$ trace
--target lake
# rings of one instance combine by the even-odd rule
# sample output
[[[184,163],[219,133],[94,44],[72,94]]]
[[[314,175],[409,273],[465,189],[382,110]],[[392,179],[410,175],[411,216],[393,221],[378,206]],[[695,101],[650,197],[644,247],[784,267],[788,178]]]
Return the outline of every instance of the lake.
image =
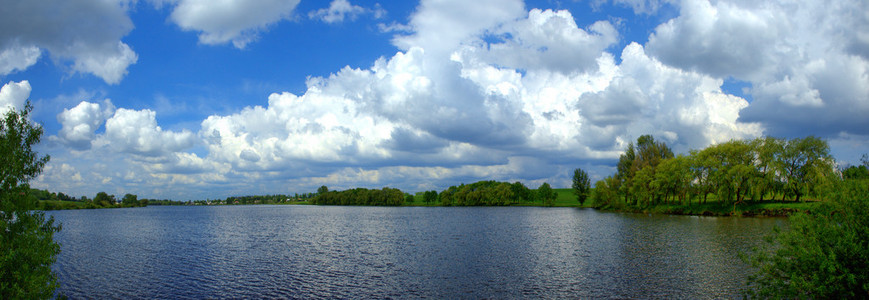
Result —
[[[750,269],[737,256],[759,243],[776,226],[786,225],[786,219],[676,216],[600,212],[592,209],[527,207],[351,207],[287,205],[256,205],[252,206],[162,207],[49,211],[64,227],[55,237],[62,249],[55,265],[60,284],[58,292],[71,298],[133,298],[166,299],[240,298],[690,298],[737,298]]]

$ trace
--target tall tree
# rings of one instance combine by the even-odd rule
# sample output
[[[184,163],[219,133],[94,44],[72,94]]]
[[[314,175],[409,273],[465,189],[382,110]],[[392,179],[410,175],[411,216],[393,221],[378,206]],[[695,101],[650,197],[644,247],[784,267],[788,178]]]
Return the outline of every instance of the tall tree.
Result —
[[[323,185],[324,186],[319,187],[317,191],[317,193],[322,195],[323,194],[327,193],[329,190],[327,186]]]
[[[139,202],[137,196],[137,195],[130,194],[128,193],[127,195],[126,193],[122,199],[122,205],[127,206],[139,206]]]
[[[788,141],[780,158],[783,174],[786,180],[786,188],[788,192],[795,196],[795,201],[799,201],[802,196],[807,193],[811,193],[814,185],[822,185],[827,178],[830,170],[832,169],[832,159],[827,142],[813,136],[803,138],[796,138]]]
[[[758,196],[760,201],[763,201],[764,196],[768,193],[772,192],[774,194],[779,191],[778,187],[780,186],[779,174],[781,174],[780,158],[784,149],[785,141],[781,139],[767,136],[768,137],[759,137],[751,142],[751,146],[755,155],[755,167],[757,168],[758,174],[753,184],[755,192]]]
[[[555,201],[557,197],[557,194],[551,187],[548,183],[544,182],[537,190],[538,195],[544,204],[548,206],[553,206]]]
[[[37,200],[30,196],[28,182],[40,174],[49,157],[40,155],[31,148],[40,141],[43,129],[29,120],[29,113],[33,110],[29,100],[22,111],[12,110],[7,112],[0,123],[0,299],[46,299],[52,297],[58,283],[51,268],[61,247],[53,240],[53,234],[60,230],[60,225],[55,226],[53,217],[46,218],[44,212],[36,210]]]
[[[585,201],[588,197],[591,189],[590,180],[587,173],[580,168],[574,170],[572,185],[573,192],[576,196],[581,207]]]
[[[97,193],[93,200],[94,204],[100,206],[110,206],[111,204],[111,199],[107,193],[102,191]]]
[[[634,172],[633,167],[636,156],[635,149],[633,143],[629,143],[625,150],[625,153],[620,155],[618,164],[617,165],[617,175],[614,177],[620,181],[618,185],[624,197],[625,202],[631,202],[632,197],[630,194]]]

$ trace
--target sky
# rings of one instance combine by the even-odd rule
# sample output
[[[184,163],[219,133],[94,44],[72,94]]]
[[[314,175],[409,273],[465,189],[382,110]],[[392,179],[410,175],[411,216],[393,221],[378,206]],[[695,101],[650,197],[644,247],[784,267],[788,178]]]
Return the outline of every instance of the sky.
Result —
[[[667,143],[679,154],[729,140],[771,136],[789,138],[813,135],[827,140],[839,165],[858,164],[861,154],[869,152],[869,1],[642,0],[538,1],[494,0],[371,1],[367,0],[252,0],[26,1],[0,0],[0,112],[22,107],[29,98],[34,107],[31,118],[46,130],[36,150],[52,158],[30,186],[71,195],[93,197],[98,191],[157,199],[192,200],[244,195],[308,193],[325,184],[331,189],[396,187],[410,193],[483,180],[520,181],[533,188],[546,181],[556,187],[569,187],[573,169],[582,167],[595,180],[611,175],[619,155],[628,143],[647,133]]]

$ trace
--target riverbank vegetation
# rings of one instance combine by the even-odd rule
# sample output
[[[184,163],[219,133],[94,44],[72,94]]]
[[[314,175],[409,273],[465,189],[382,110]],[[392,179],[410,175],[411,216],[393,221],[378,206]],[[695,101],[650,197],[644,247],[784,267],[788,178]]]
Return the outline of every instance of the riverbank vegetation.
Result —
[[[55,223],[53,217],[46,217],[44,212],[37,210],[37,200],[29,192],[29,181],[37,177],[50,158],[46,156],[40,156],[32,147],[40,142],[43,131],[42,127],[32,122],[29,115],[32,110],[31,103],[27,101],[23,110],[12,109],[3,114],[0,123],[0,299],[47,299],[53,296],[55,290],[58,286],[57,278],[51,267],[60,251],[60,245],[53,240],[53,234],[61,230],[61,226]]]
[[[591,193],[594,207],[613,210],[693,214],[732,215],[745,211],[749,214],[757,214],[752,208],[766,209],[765,204],[797,203],[819,200],[842,178],[837,172],[826,141],[814,137],[798,138],[788,140],[769,137],[763,137],[748,141],[735,140],[692,151],[687,155],[675,155],[666,144],[648,135],[638,137],[636,145],[631,142],[620,157],[615,174],[597,182]],[[812,205],[798,205],[797,210],[810,208]],[[786,213],[791,212],[785,209],[780,211]]]
[[[329,191],[325,186],[318,189],[318,195],[310,200],[310,204],[323,205],[354,205],[377,206],[401,206],[405,201],[406,197],[404,193],[398,189],[391,188],[373,189],[358,188],[341,191]]]
[[[745,295],[752,298],[801,299],[863,299],[869,297],[869,179],[836,181],[823,201],[813,208],[811,213],[798,213],[789,218],[789,230],[783,231],[777,230],[771,238],[767,239],[764,247],[755,250],[754,254],[747,259],[757,271],[750,277]]]
[[[150,199],[139,199],[137,195],[126,193],[121,199],[117,199],[115,195],[111,195],[105,192],[98,192],[93,199],[83,196],[79,198],[73,197],[60,192],[56,193],[47,190],[33,189],[29,189],[29,195],[37,200],[37,209],[42,210],[86,209],[107,208],[134,207],[144,207],[149,205]]]

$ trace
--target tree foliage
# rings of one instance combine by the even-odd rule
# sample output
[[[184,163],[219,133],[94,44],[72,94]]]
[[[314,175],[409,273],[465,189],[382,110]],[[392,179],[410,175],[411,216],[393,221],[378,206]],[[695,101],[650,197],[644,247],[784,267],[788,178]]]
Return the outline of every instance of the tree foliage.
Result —
[[[758,271],[749,278],[749,288],[746,292],[747,296],[759,298],[775,298],[786,299],[803,298],[830,299],[865,298],[869,297],[869,186],[862,182],[852,181],[838,181],[827,200],[810,214],[806,213],[791,216],[789,224],[790,230],[777,232],[775,236],[767,240],[768,246],[758,250],[749,260]]]
[[[427,191],[423,193],[423,202],[428,204],[432,203],[436,203],[438,200],[438,192],[433,190],[429,191]]]
[[[110,197],[106,192],[101,192],[97,193],[93,200],[94,205],[106,207],[111,206],[114,204],[113,196]]]
[[[532,200],[531,191],[520,182],[513,183],[493,181],[480,181],[468,185],[452,186],[441,192],[438,196],[443,206],[497,206],[508,205],[515,203]]]
[[[551,187],[548,183],[544,182],[537,190],[537,195],[546,206],[553,206],[555,201],[557,197],[557,194]]]
[[[318,195],[309,201],[313,204],[322,205],[355,205],[378,206],[398,206],[402,205],[406,198],[404,193],[398,189],[385,187],[381,190],[371,189],[359,188],[342,191],[329,191]]]
[[[50,298],[57,286],[56,276],[50,269],[60,251],[59,245],[53,241],[53,234],[60,230],[60,225],[55,226],[53,217],[46,218],[44,212],[37,210],[37,199],[29,194],[30,189],[27,183],[40,174],[49,157],[40,155],[31,148],[40,141],[43,131],[41,127],[32,123],[28,117],[32,107],[28,101],[24,109],[19,111],[11,110],[4,115],[0,127],[0,298],[9,299]]]
[[[842,171],[843,178],[853,180],[864,180],[869,179],[869,168],[863,164],[859,166],[851,166]]]
[[[787,140],[769,137],[763,137],[748,141],[735,140],[718,144],[699,150],[691,150],[690,155],[674,157],[668,146],[650,136],[645,135],[638,138],[636,144],[630,143],[620,157],[616,174],[596,183],[592,193],[596,207],[643,208],[664,204],[677,204],[706,203],[708,196],[713,195],[724,205],[739,204],[749,199],[762,201],[768,196],[780,195],[798,201],[807,196],[820,196],[839,178],[835,171],[827,142],[812,136]],[[844,172],[846,177],[862,174],[858,167]]]
[[[583,169],[578,168],[574,170],[572,185],[573,192],[577,198],[578,202],[583,205],[588,197],[591,190],[590,180],[588,175]]]

